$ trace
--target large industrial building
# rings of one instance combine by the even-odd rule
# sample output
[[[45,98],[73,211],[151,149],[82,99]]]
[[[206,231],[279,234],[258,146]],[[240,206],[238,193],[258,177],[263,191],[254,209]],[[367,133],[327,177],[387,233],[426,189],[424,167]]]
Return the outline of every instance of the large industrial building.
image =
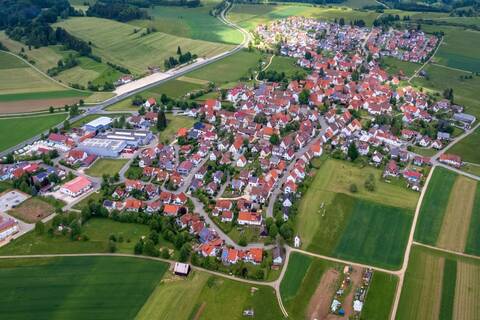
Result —
[[[84,129],[87,131],[101,131],[106,130],[110,128],[113,121],[112,118],[103,116],[98,118],[97,118],[84,125]]]
[[[112,131],[107,133],[102,137],[109,140],[124,141],[127,145],[127,146],[136,148],[140,146],[145,145],[151,142],[153,138],[153,134],[149,131],[138,130],[118,129],[113,129]]]
[[[78,145],[78,149],[84,151],[88,154],[94,154],[101,157],[110,157],[114,158],[119,156],[124,149],[126,148],[127,144],[124,140],[117,140],[98,138],[92,138],[83,141]]]

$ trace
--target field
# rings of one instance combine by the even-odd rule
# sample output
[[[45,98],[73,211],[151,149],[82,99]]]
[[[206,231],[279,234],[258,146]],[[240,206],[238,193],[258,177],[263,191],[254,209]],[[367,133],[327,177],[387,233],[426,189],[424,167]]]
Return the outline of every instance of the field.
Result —
[[[450,150],[451,153],[456,154],[461,156],[463,161],[475,163],[480,165],[480,153],[476,148],[480,142],[480,129],[477,129],[469,135],[453,146]]]
[[[167,126],[165,130],[159,132],[159,141],[165,143],[171,143],[176,136],[177,132],[180,128],[191,128],[196,120],[190,117],[173,115],[171,114],[166,114],[167,120]]]
[[[56,25],[64,28],[75,36],[93,43],[94,53],[100,56],[106,61],[121,65],[128,68],[131,71],[137,74],[144,74],[149,66],[158,66],[163,68],[164,59],[176,55],[177,47],[180,46],[183,52],[189,51],[201,57],[208,57],[213,56],[231,49],[231,45],[222,44],[179,37],[170,35],[165,33],[157,32],[142,36],[142,33],[146,30],[131,25],[110,20],[90,17],[79,17],[62,21]]]
[[[210,10],[220,2],[217,1],[210,1],[206,2],[202,2],[202,6],[195,8],[189,8],[169,6],[156,6],[149,10],[149,14],[154,19],[150,20],[138,20],[130,22],[131,24],[142,27],[153,27],[161,32],[181,37],[207,41],[231,44],[240,44],[243,40],[243,36],[239,31],[224,24],[218,19],[209,14]]]
[[[254,309],[256,319],[279,319],[283,317],[278,306],[273,289],[267,287],[255,286],[256,290],[250,285],[209,275],[205,273],[194,271],[187,279],[167,276],[157,285],[153,293],[138,314],[136,319],[219,319],[228,315],[228,319],[243,319],[242,312],[247,309]]]
[[[65,257],[63,258],[35,259],[12,259],[0,261],[1,294],[0,301],[0,317],[12,319],[27,319],[35,315],[35,319],[133,319],[138,312],[168,268],[167,264],[160,262],[120,257]]]
[[[480,195],[478,183],[474,180],[461,175],[456,174],[443,168],[436,168],[429,185],[423,201],[415,234],[415,240],[424,243],[459,252],[468,252],[474,254],[480,254],[480,246],[478,243],[478,221],[480,218],[480,213],[478,209],[480,205]]]
[[[109,239],[110,235],[115,235],[117,239],[116,247],[118,252],[132,254],[135,243],[140,237],[148,235],[149,231],[148,226],[139,224],[117,222],[109,219],[95,218],[91,218],[82,228],[82,233],[88,237],[88,241],[73,241],[67,236],[56,235],[52,237],[46,234],[38,235],[34,232],[27,233],[20,238],[12,241],[7,245],[0,248],[0,255],[15,255],[67,253],[104,253],[109,252]],[[171,245],[162,241],[159,245],[168,247]],[[122,243],[118,238],[123,237]]]
[[[420,64],[406,61],[404,61],[391,57],[382,57],[381,61],[383,68],[387,71],[389,75],[398,75],[402,71],[404,75],[408,77],[412,76],[415,72],[420,66]]]
[[[112,176],[119,172],[128,161],[129,160],[123,159],[97,159],[91,167],[86,170],[85,173],[91,176],[97,177],[101,177],[105,174]]]
[[[303,248],[314,252],[342,257],[347,257],[363,262],[370,258],[369,262],[388,267],[396,267],[400,261],[411,221],[411,213],[416,205],[418,194],[396,184],[383,182],[380,177],[380,170],[370,167],[360,168],[350,163],[336,160],[329,159],[322,161],[308,190],[303,196],[299,209],[300,213],[297,218],[297,230],[302,240]],[[375,192],[369,192],[363,188],[364,182],[369,174],[374,174],[377,186]],[[350,186],[353,182],[359,188],[356,193],[350,193]],[[380,254],[388,248],[391,255]],[[398,225],[387,222],[395,220]],[[369,232],[370,228],[377,232]]]
[[[379,14],[372,11],[360,11],[345,7],[327,7],[296,4],[278,4],[273,5],[269,4],[252,5],[248,4],[236,4],[229,13],[229,19],[233,22],[238,24],[244,28],[252,30],[259,24],[264,24],[274,20],[286,18],[290,16],[300,16],[326,20],[331,20],[338,19],[343,17],[346,22],[357,19],[363,19],[367,25],[371,25],[375,19]]]
[[[390,314],[393,301],[398,281],[397,277],[387,274],[379,272],[375,272],[369,288],[365,305],[361,315],[361,319],[370,320],[377,320],[388,319]]]
[[[296,62],[296,59],[294,58],[283,56],[275,56],[272,61],[271,65],[265,70],[273,70],[279,72],[283,72],[285,73],[287,77],[291,77],[297,73],[304,74],[306,73],[304,69],[299,66]]]
[[[38,198],[32,198],[34,197],[28,199],[17,207],[9,211],[8,210],[8,214],[16,218],[28,223],[34,223],[54,213],[55,209],[52,205]]]
[[[440,65],[429,64],[423,69],[427,72],[428,78],[421,77],[413,78],[413,85],[425,87],[433,92],[437,92],[441,95],[444,89],[448,88],[452,88],[454,92],[454,102],[466,107],[466,112],[471,113],[477,116],[477,119],[480,115],[480,104],[477,98],[476,92],[480,89],[480,76],[473,75],[473,79],[460,79],[461,76],[468,76],[472,74],[465,71],[450,69]]]
[[[410,319],[477,319],[480,314],[480,308],[477,302],[480,291],[480,266],[478,260],[469,259],[443,253],[414,245],[411,254],[410,261],[407,271],[397,315],[398,320]]]
[[[65,113],[59,113],[57,114],[50,114],[41,116],[1,118],[0,121],[0,152],[14,146],[23,141],[43,132],[65,120],[67,116]]]

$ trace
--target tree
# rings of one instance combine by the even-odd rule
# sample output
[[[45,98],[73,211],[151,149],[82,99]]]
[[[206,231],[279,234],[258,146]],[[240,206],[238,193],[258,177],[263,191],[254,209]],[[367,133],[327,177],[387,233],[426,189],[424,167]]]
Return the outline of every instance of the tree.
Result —
[[[63,124],[63,129],[66,130],[70,130],[70,122],[67,120],[65,120]]]
[[[356,184],[351,184],[350,187],[350,192],[355,193],[358,191],[358,188]]]
[[[177,53],[176,51],[177,55],[182,55],[182,52],[180,46],[177,47]]]
[[[145,254],[151,256],[158,256],[159,254],[159,250],[157,250],[153,241],[149,239],[149,240],[146,241],[143,249]]]
[[[164,259],[169,259],[170,257],[169,249],[167,248],[163,248],[161,251],[161,257]]]
[[[272,135],[269,140],[272,145],[279,145],[280,143],[280,137],[276,134],[272,134]]]
[[[54,113],[54,108],[55,107],[51,106],[49,108],[49,113]]]
[[[364,184],[366,189],[371,192],[375,191],[376,186],[375,185],[374,175],[372,174],[371,173],[367,179]]]
[[[160,110],[157,115],[157,125],[156,123],[157,128],[159,131],[163,131],[166,127],[167,126],[167,122],[165,114],[163,110]]]
[[[179,261],[181,262],[185,262],[187,261],[189,256],[190,256],[190,250],[191,252],[190,244],[186,243],[181,247],[180,252]]]
[[[138,255],[141,254],[142,254],[144,245],[143,246],[143,242],[141,240],[137,242],[134,248],[134,253]]]
[[[351,142],[348,149],[348,157],[352,160],[350,161],[355,161],[358,157],[359,155],[358,150],[354,142]]]
[[[310,93],[308,89],[303,89],[299,95],[299,103],[305,105],[309,103],[309,99]]]
[[[276,238],[276,237],[278,233],[278,228],[276,224],[274,223],[273,223],[268,230],[269,235],[272,239]]]

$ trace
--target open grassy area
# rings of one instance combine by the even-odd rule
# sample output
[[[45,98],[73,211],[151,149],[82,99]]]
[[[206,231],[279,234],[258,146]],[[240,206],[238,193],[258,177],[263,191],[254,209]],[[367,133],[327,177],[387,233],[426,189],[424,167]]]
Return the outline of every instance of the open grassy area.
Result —
[[[20,59],[13,55],[5,52],[0,52],[0,95],[7,94],[13,94],[33,92],[44,92],[65,90],[65,88],[53,81],[47,78],[31,67]]]
[[[422,242],[428,244],[434,245],[436,243],[441,227],[446,207],[447,207],[450,193],[456,178],[456,174],[451,171],[437,166],[430,181],[425,195],[423,199],[417,224],[414,237],[416,241]]]
[[[91,176],[97,177],[101,177],[105,174],[112,176],[119,172],[128,161],[127,159],[97,159],[92,166],[85,171],[85,173]]]
[[[23,202],[19,206],[8,211],[8,214],[16,218],[28,223],[34,223],[54,213],[55,209],[52,205],[36,197],[32,197]]]
[[[407,269],[404,285],[397,315],[397,319],[477,319],[480,311],[477,301],[480,293],[480,261],[444,253],[417,246],[414,246],[412,250],[409,265]]]
[[[173,115],[171,114],[166,114],[167,122],[167,126],[164,131],[159,132],[159,141],[163,143],[169,143],[173,141],[177,133],[180,128],[191,128],[195,122],[195,119],[190,117]]]
[[[120,257],[65,257],[61,258],[37,259],[12,259],[0,261],[0,277],[2,285],[0,289],[0,317],[12,319],[28,319],[33,317],[40,319],[133,319],[138,312],[168,268],[167,264],[161,262]]]
[[[92,42],[95,54],[99,55],[106,61],[121,65],[128,68],[131,71],[137,74],[142,74],[146,73],[149,66],[158,66],[163,68],[164,59],[176,55],[177,47],[180,46],[183,52],[189,51],[201,57],[206,57],[213,56],[231,49],[231,45],[222,44],[173,36],[169,34],[159,32],[155,32],[147,35],[141,35],[146,30],[131,25],[110,20],[91,17],[78,17],[65,20],[56,24],[56,25],[64,28],[72,34],[86,41]]]
[[[470,162],[480,164],[480,152],[476,149],[480,142],[480,129],[477,129],[469,135],[453,146],[449,151],[454,154],[460,155],[462,157],[462,161]]]
[[[65,113],[60,113],[56,114],[51,114],[39,116],[23,117],[18,117],[4,118],[0,119],[0,151],[16,145],[21,142],[43,132],[65,120],[67,116]]]
[[[361,314],[361,319],[370,320],[381,320],[389,318],[396,288],[398,283],[398,278],[395,276],[379,272],[374,272],[373,278],[369,288],[365,304]]]
[[[185,77],[181,77],[170,81],[168,81],[160,85],[143,92],[141,94],[147,98],[152,96],[158,98],[163,94],[164,94],[171,98],[181,98],[188,93],[192,91],[204,88],[208,81],[201,81],[196,83],[191,81],[186,81],[190,79]],[[186,80],[181,80],[183,78]]]
[[[298,73],[301,74],[306,74],[306,71],[297,64],[296,61],[297,59],[289,57],[283,56],[277,56],[273,57],[272,62],[266,70],[267,71],[271,70],[279,72],[284,72],[288,78]],[[268,60],[265,62],[268,63]]]
[[[248,4],[235,4],[229,15],[230,20],[247,29],[253,30],[259,24],[264,24],[274,20],[285,18],[292,16],[300,16],[326,20],[332,20],[342,18],[347,22],[357,19],[363,19],[367,25],[371,25],[375,19],[380,14],[373,11],[365,11],[355,10],[351,8],[343,7],[332,7],[314,6],[306,4],[260,4],[256,5]]]
[[[413,75],[417,69],[421,66],[420,64],[406,61],[404,61],[391,57],[383,57],[381,60],[382,67],[387,71],[389,75],[399,75],[401,71],[405,76],[409,77]]]
[[[463,71],[451,69],[438,65],[430,64],[423,69],[427,72],[428,78],[422,77],[413,78],[413,84],[419,86],[425,87],[431,91],[438,92],[440,96],[445,88],[452,88],[454,91],[454,102],[466,107],[466,112],[471,113],[477,116],[477,119],[480,115],[480,104],[476,94],[480,89],[480,76],[473,75],[473,79],[460,79],[461,76],[470,76],[472,73]]]
[[[150,20],[136,20],[129,23],[142,27],[153,27],[161,32],[181,37],[207,41],[231,44],[240,44],[243,40],[243,36],[239,31],[224,24],[218,19],[209,13],[212,8],[220,2],[218,1],[204,1],[200,7],[192,8],[173,6],[155,6],[148,11],[152,19]]]
[[[45,234],[39,235],[34,232],[27,233],[20,238],[12,241],[7,245],[0,248],[0,255],[17,255],[67,253],[104,253],[109,252],[109,236],[114,234],[117,238],[116,247],[118,252],[132,254],[135,243],[140,237],[148,235],[149,231],[148,226],[139,224],[118,222],[108,219],[96,218],[92,218],[84,224],[81,232],[89,238],[87,241],[73,241],[67,236],[58,235],[52,236]],[[170,244],[160,242],[160,246],[165,246],[169,248]],[[119,240],[120,236],[124,239],[121,243]]]
[[[477,186],[475,192],[475,197],[474,206],[472,210],[470,223],[465,250],[466,253],[472,254],[480,256],[480,186],[477,182]]]

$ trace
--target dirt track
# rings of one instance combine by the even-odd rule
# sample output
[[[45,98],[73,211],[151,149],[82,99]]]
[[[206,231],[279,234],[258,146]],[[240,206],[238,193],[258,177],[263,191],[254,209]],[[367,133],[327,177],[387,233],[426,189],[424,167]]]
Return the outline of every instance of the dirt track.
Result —
[[[0,102],[0,114],[18,113],[27,112],[40,111],[47,110],[50,106],[57,107],[62,107],[66,104],[71,104],[76,103],[81,99],[78,97],[72,97],[70,98],[47,99],[31,100],[26,100],[7,102]]]
[[[307,313],[307,319],[314,320],[322,320],[327,318],[329,313],[330,304],[332,300],[333,295],[335,294],[337,281],[340,277],[340,273],[334,269],[328,269],[322,277],[318,286],[314,294],[311,298],[308,306]]]

